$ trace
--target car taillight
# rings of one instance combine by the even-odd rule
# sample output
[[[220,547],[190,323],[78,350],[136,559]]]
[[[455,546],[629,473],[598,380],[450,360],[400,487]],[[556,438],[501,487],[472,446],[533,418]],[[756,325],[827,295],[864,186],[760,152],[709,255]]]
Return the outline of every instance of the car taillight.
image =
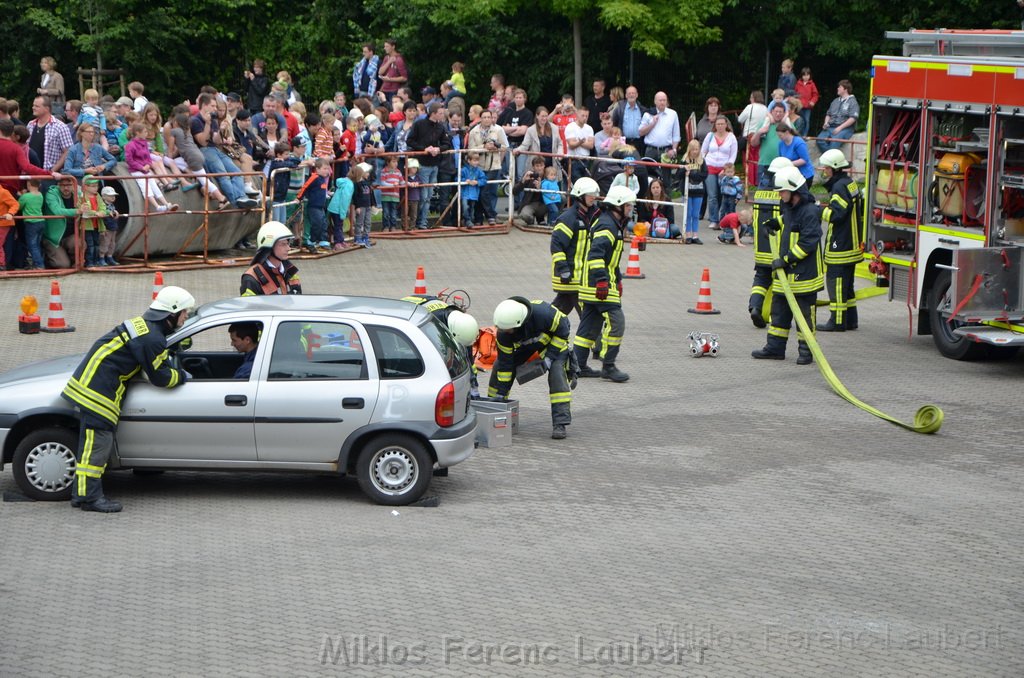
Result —
[[[455,387],[453,383],[449,382],[439,392],[436,398],[435,405],[435,420],[438,425],[443,427],[452,426],[455,422]]]

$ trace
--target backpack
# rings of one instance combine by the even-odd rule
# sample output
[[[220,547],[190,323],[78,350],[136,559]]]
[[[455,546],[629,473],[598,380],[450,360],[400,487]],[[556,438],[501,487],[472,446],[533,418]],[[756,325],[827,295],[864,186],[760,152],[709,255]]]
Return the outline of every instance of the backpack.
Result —
[[[498,349],[496,337],[496,327],[492,326],[480,328],[477,339],[472,348],[475,366],[481,370],[488,370],[492,367],[498,356]]]

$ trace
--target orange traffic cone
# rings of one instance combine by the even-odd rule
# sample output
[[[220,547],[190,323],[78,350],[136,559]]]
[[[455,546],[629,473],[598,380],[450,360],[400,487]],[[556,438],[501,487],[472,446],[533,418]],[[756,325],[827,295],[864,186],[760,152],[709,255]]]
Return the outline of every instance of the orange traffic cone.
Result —
[[[425,275],[424,268],[421,266],[417,267],[415,284],[413,294],[427,294],[427,290],[425,280]]]
[[[66,324],[64,317],[61,297],[61,293],[59,281],[55,280],[51,282],[51,289],[48,314],[46,327],[41,328],[41,332],[54,333],[74,332],[75,328]]]
[[[639,237],[634,237],[631,241],[630,251],[628,256],[627,269],[624,278],[629,278],[642,279],[646,277],[641,271],[639,257],[639,244],[643,239]]]
[[[164,282],[162,272],[158,271],[154,274],[154,279],[152,291],[152,300],[156,299],[159,292],[162,288],[164,286]]]
[[[687,309],[689,313],[702,314],[720,314],[719,310],[713,308],[711,301],[710,278],[709,269],[704,267],[703,271],[696,308]]]

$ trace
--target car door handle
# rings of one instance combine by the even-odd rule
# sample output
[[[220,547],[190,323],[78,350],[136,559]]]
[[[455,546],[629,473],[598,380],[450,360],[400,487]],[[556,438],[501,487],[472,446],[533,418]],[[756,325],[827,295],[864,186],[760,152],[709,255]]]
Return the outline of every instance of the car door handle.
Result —
[[[247,403],[247,396],[243,395],[226,395],[224,401],[225,405],[230,406],[245,406]]]
[[[343,398],[342,405],[344,409],[362,409],[364,406],[364,399],[362,398],[350,397],[352,398]]]

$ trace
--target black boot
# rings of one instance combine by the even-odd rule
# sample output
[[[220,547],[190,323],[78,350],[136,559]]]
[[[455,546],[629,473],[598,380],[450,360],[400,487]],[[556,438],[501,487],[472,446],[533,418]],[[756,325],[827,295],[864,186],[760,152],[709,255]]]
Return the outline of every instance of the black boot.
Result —
[[[842,332],[846,330],[845,324],[837,324],[835,321],[835,317],[833,314],[826,323],[818,323],[816,326],[816,330],[822,332]]]
[[[556,440],[565,439],[567,435],[566,426],[563,424],[554,424],[551,438]]]
[[[629,375],[623,372],[616,367],[614,363],[605,363],[600,374],[601,378],[609,380],[619,384],[629,380]]]
[[[805,342],[801,341],[798,346],[799,355],[797,361],[796,360],[797,365],[805,365],[813,363],[813,356],[809,347]]]
[[[786,358],[784,353],[779,353],[773,352],[767,345],[763,348],[754,350],[751,354],[753,358],[758,359],[783,360]]]
[[[601,372],[586,365],[589,357],[589,350],[585,348],[576,346],[573,350],[578,367],[578,376],[582,378],[595,378],[601,376]]]
[[[121,512],[122,506],[119,502],[109,499],[102,495],[99,499],[89,502],[80,502],[80,510],[94,512],[111,513]]]

